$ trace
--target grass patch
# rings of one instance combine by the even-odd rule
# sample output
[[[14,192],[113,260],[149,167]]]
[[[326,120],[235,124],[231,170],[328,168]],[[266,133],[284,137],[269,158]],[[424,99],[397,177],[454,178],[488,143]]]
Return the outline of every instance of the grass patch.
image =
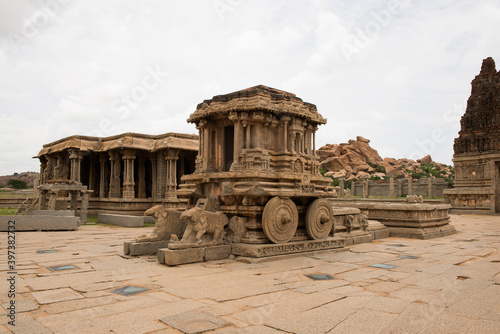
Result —
[[[99,217],[95,216],[91,215],[93,216],[87,216],[87,223],[97,223],[97,218]]]
[[[0,208],[0,215],[4,216],[7,215],[15,215],[17,210],[18,209],[12,208]]]

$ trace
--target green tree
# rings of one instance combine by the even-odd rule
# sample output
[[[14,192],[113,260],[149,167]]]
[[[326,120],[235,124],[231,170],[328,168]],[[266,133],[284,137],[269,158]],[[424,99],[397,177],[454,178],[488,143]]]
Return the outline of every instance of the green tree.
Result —
[[[27,189],[27,182],[22,180],[16,179],[9,179],[7,183],[7,185],[15,189]]]

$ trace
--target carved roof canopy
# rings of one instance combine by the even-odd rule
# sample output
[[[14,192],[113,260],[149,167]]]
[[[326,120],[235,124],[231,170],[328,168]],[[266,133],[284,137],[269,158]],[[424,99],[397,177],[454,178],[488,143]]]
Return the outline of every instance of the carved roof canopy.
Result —
[[[278,117],[285,115],[289,115],[305,119],[309,123],[317,125],[326,123],[326,119],[319,114],[315,105],[310,103],[305,102],[294,94],[262,85],[258,85],[253,87],[227,94],[214,96],[212,99],[205,100],[197,106],[196,111],[188,117],[188,122],[194,123],[198,124],[202,119],[212,118],[229,117],[230,113],[261,111],[272,113]]]
[[[108,137],[95,137],[76,135],[64,138],[48,144],[43,145],[43,149],[33,158],[38,158],[44,155],[60,152],[67,150],[74,149],[79,151],[98,152],[104,152],[117,149],[135,149],[144,150],[152,152],[164,149],[177,149],[193,151],[197,151],[199,146],[199,137],[196,135],[173,133],[167,133],[159,135],[150,135],[134,133],[126,133]]]

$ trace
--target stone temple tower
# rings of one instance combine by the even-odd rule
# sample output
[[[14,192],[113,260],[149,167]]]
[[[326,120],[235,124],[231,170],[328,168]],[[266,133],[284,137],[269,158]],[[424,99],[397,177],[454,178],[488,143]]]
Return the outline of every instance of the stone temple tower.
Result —
[[[494,60],[490,57],[483,60],[481,70],[471,83],[472,87],[465,114],[461,117],[461,129],[459,133],[459,137],[455,139],[453,160],[456,171],[455,188],[444,191],[452,207],[451,213],[495,214],[500,212],[500,72],[496,70]]]

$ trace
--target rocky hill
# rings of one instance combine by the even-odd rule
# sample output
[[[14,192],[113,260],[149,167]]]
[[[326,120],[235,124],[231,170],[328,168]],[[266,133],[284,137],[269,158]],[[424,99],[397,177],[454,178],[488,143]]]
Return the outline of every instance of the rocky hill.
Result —
[[[406,178],[411,177],[415,179],[434,176],[445,178],[449,183],[453,182],[454,176],[454,168],[445,164],[434,162],[429,155],[417,160],[407,159],[381,158],[377,151],[369,146],[370,140],[359,136],[354,140],[349,140],[348,143],[334,144],[328,144],[320,148],[317,152],[324,175],[329,176],[335,179],[344,178],[347,180],[356,181],[366,179],[387,179],[391,177],[398,178]]]
[[[39,173],[33,172],[24,172],[22,173],[15,173],[11,175],[0,176],[0,186],[6,186],[8,181],[11,179],[17,179],[22,180],[27,182],[28,187],[32,187],[35,177],[39,175]]]

